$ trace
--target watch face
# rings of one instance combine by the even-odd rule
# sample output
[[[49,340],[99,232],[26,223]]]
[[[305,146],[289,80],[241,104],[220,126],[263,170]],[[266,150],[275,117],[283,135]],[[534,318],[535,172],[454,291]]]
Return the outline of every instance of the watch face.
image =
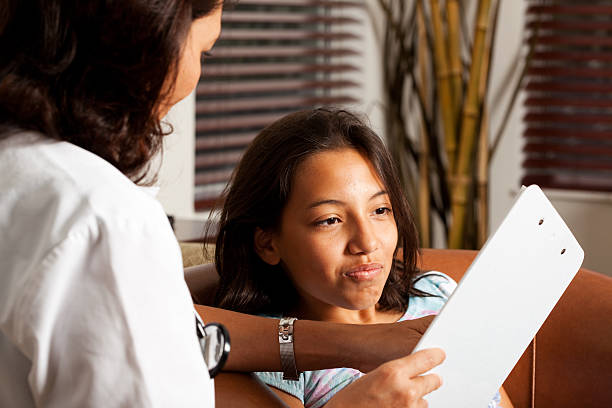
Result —
[[[222,324],[214,323],[203,325],[201,321],[196,316],[196,330],[201,350],[211,378],[218,374],[226,362],[230,349],[230,344],[229,333]]]

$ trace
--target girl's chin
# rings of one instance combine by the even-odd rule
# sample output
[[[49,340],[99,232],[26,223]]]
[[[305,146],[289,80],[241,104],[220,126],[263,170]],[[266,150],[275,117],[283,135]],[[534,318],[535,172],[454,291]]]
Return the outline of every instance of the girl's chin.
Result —
[[[359,311],[366,310],[375,309],[381,296],[371,296],[373,297],[361,298],[354,298],[346,299],[344,306],[339,306],[349,310]]]

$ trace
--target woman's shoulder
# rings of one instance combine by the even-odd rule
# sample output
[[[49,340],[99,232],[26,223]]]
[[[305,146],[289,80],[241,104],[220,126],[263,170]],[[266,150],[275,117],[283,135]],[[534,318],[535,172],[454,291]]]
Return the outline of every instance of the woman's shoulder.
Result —
[[[37,316],[45,310],[48,298],[44,293],[56,293],[76,302],[85,299],[113,299],[128,294],[165,290],[172,299],[167,304],[190,303],[181,268],[180,250],[161,206],[151,197],[145,200],[145,194],[113,167],[96,156],[68,143],[27,135],[16,135],[14,139],[0,141],[0,175],[0,219],[6,218],[7,222],[0,224],[2,271],[0,278],[0,309],[12,311],[15,321],[28,322],[23,316]],[[140,302],[121,302],[121,307],[113,309],[113,313],[129,309],[141,313]],[[92,292],[96,296],[87,298]]]
[[[21,247],[39,248],[42,255],[79,231],[81,236],[95,242],[101,233],[122,236],[158,236],[161,229],[166,229],[167,220],[164,212],[157,200],[144,192],[109,163],[92,153],[66,142],[56,141],[34,133],[15,134],[0,142],[0,190],[7,193],[0,195],[0,214],[11,214],[10,223],[0,227],[0,234]],[[145,231],[155,231],[149,235]]]
[[[73,206],[81,208],[86,207],[102,219],[108,216],[120,216],[127,212],[131,217],[135,213],[144,211],[148,208],[156,205],[156,200],[147,194],[107,161],[89,151],[67,142],[54,140],[35,133],[19,133],[0,141],[0,173],[6,175],[0,183],[4,191],[10,191],[24,200],[61,203],[62,208]]]
[[[439,312],[457,286],[456,282],[450,277],[442,272],[434,271],[428,271],[417,276],[414,283],[414,288],[424,293],[424,296],[411,295],[409,299],[408,308],[400,320],[409,320],[435,314]]]

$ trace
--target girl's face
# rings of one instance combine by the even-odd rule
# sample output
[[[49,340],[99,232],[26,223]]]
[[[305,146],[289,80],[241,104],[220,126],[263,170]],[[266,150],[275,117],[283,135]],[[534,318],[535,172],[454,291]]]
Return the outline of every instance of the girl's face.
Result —
[[[282,215],[280,230],[269,234],[259,231],[256,235],[256,247],[263,260],[272,264],[280,262],[292,280],[300,296],[300,311],[306,311],[309,318],[328,319],[338,312],[338,308],[354,310],[372,310],[378,301],[390,271],[398,236],[390,199],[382,182],[370,162],[356,150],[348,148],[313,154],[299,165],[293,180],[292,191]]]

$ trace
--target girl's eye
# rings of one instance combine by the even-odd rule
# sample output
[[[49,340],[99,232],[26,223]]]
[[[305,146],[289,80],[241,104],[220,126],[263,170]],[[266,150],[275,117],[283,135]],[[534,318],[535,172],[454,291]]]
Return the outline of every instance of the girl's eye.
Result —
[[[326,226],[335,224],[341,221],[340,220],[340,219],[336,217],[332,217],[316,222],[315,225],[320,226]]]
[[[375,214],[378,215],[383,215],[388,214],[392,212],[390,208],[384,207],[380,207],[375,210]]]

